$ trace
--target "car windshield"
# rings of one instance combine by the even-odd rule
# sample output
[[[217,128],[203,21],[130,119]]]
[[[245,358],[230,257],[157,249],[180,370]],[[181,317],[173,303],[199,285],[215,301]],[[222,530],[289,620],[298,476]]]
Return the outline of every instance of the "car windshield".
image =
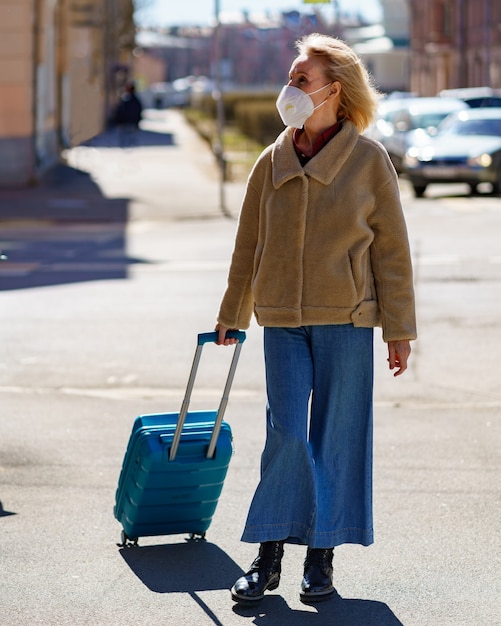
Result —
[[[465,101],[469,107],[473,108],[490,107],[501,107],[501,97],[486,96],[488,97],[466,98]]]
[[[437,127],[440,123],[450,112],[428,112],[430,113],[417,114],[412,116],[412,128],[417,129],[421,128],[424,129],[429,128],[433,128]]]
[[[456,118],[450,118],[445,120],[439,129],[440,134],[451,134],[465,136],[496,136],[501,137],[501,119],[475,119],[463,120]]]

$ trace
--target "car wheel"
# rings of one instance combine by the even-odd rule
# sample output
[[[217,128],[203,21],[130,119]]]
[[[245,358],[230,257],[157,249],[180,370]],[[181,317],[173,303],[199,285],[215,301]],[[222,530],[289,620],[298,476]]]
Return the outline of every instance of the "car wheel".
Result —
[[[495,195],[501,195],[501,179],[496,182],[492,184],[492,194]]]
[[[413,189],[416,197],[419,198],[423,197],[424,194],[427,186],[428,185],[424,184],[417,185],[419,184],[413,184]]]

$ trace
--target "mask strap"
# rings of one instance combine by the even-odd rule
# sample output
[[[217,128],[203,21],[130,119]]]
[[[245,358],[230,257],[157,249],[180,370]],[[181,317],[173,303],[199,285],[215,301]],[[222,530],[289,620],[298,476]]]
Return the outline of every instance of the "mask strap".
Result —
[[[329,86],[333,84],[332,83],[335,81],[331,81],[322,87],[312,92],[306,93],[308,92],[303,92],[310,96],[315,94]]]
[[[325,98],[321,103],[315,106],[313,110],[315,111],[316,110],[324,105],[328,100],[328,98]]]

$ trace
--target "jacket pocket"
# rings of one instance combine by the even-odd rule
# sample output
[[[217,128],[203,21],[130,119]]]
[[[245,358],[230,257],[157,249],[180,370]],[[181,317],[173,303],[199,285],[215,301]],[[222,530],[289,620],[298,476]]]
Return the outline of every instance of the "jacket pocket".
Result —
[[[355,327],[368,327],[381,326],[381,317],[378,302],[374,300],[367,300],[360,303],[354,311],[352,312],[351,317],[352,322]]]

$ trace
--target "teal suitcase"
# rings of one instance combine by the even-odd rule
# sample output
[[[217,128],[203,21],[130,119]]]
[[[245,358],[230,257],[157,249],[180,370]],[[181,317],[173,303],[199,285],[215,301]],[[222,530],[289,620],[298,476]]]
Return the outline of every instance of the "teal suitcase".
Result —
[[[137,544],[139,537],[188,533],[192,538],[205,536],[217,506],[233,451],[231,427],[223,419],[245,332],[232,330],[231,335],[240,340],[236,345],[222,397],[217,410],[188,411],[189,404],[202,351],[204,344],[218,339],[216,332],[198,334],[197,347],[180,413],[172,413],[141,415],[135,419],[120,473],[115,501],[114,514],[122,526],[121,544],[125,547],[129,542]]]

